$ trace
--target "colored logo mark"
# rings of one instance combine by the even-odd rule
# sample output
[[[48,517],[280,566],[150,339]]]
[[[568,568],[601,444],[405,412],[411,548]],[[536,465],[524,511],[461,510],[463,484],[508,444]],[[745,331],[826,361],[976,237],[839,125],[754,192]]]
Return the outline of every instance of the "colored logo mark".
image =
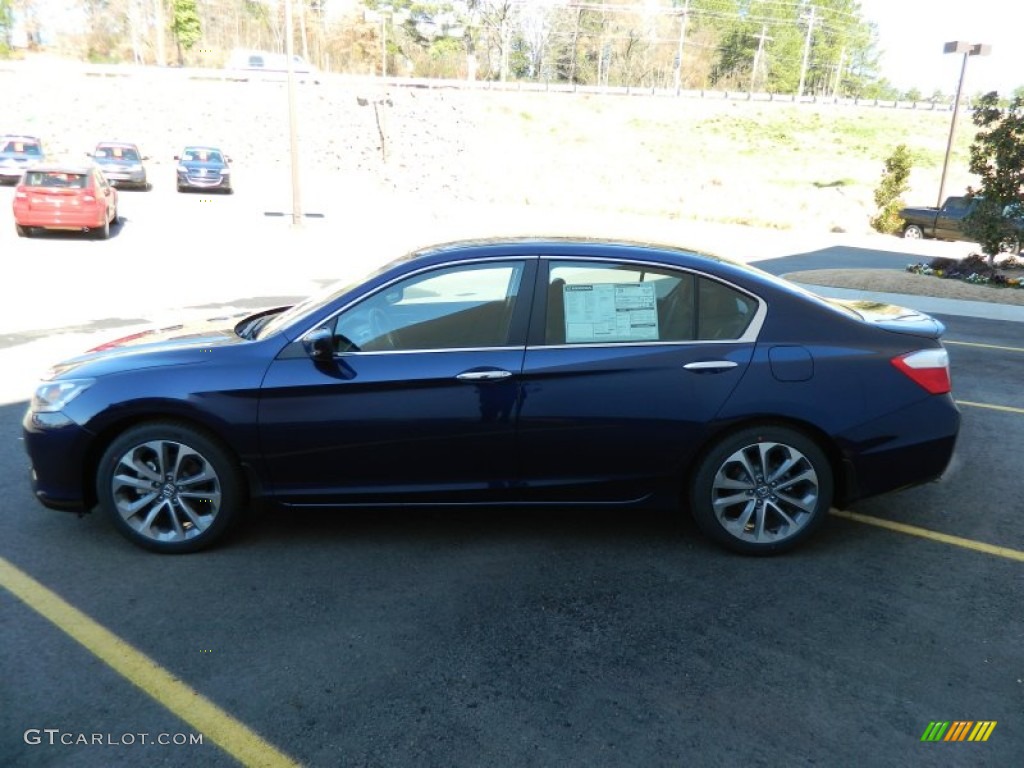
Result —
[[[988,741],[998,721],[931,721],[919,740],[932,742],[939,741],[959,742],[966,741]]]

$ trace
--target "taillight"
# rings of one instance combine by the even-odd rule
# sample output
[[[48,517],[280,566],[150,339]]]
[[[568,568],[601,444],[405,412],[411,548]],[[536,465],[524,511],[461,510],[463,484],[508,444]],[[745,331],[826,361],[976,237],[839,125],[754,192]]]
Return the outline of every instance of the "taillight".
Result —
[[[86,195],[83,195],[83,201],[87,203],[91,203],[96,202],[96,198],[92,195],[88,194],[84,194]]]
[[[26,191],[22,190],[15,190],[15,197],[18,199],[27,199],[28,195]]]
[[[894,366],[931,394],[944,394],[951,391],[948,352],[943,348],[916,351],[895,357],[891,361]]]

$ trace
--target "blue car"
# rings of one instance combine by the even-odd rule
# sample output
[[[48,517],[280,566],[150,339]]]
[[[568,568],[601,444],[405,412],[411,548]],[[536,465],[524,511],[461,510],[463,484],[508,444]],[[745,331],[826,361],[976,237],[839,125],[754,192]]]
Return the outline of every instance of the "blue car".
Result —
[[[230,195],[233,191],[231,172],[231,158],[216,147],[208,146],[187,146],[179,155],[175,155],[176,164],[176,184],[178,193],[188,190],[217,190]]]
[[[35,136],[15,135],[0,135],[0,183],[13,183],[18,181],[28,169],[43,163],[46,159],[41,140]]]
[[[269,309],[239,320],[135,334],[56,366],[37,389],[23,422],[35,493],[44,506],[81,512],[99,506],[130,541],[157,552],[196,551],[221,539],[257,501],[284,508],[413,505],[563,505],[686,508],[709,538],[739,553],[768,554],[789,550],[823,523],[831,506],[937,479],[951,459],[959,427],[940,322],[913,311],[875,303],[828,301],[753,268],[670,247],[565,239],[517,239],[458,243],[425,249],[383,266],[356,284],[338,286],[289,308]]]

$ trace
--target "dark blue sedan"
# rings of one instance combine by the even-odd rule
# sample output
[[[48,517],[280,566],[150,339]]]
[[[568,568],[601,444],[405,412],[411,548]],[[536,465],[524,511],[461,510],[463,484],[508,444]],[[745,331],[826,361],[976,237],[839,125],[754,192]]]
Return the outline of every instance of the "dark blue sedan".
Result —
[[[48,507],[78,511],[100,506],[131,541],[161,553],[199,550],[222,538],[256,500],[291,507],[468,504],[481,505],[683,506],[710,538],[733,550],[756,554],[780,552],[800,542],[824,521],[830,506],[937,479],[950,461],[959,427],[939,321],[913,311],[875,303],[827,301],[750,267],[671,248],[624,243],[531,239],[458,243],[409,254],[366,277],[293,306],[264,311],[234,323],[152,331],[112,342],[56,367],[36,391],[23,423],[36,497]]]
[[[176,183],[178,192],[194,189],[206,190],[214,189],[230,195],[233,191],[231,171],[231,159],[218,148],[209,146],[187,146],[180,154],[173,157],[177,161],[176,172]]]

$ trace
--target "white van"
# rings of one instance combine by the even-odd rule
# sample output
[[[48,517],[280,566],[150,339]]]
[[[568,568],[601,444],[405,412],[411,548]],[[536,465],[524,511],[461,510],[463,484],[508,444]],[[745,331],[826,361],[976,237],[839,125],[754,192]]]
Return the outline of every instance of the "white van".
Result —
[[[287,58],[286,54],[258,50],[234,49],[231,54],[225,68],[239,74],[239,79],[247,79],[253,75],[268,75],[272,77],[260,79],[278,79],[282,76],[287,74]],[[293,55],[292,60],[292,70],[303,81],[308,80],[314,83],[319,83],[319,73],[317,69],[304,60],[301,56]]]

